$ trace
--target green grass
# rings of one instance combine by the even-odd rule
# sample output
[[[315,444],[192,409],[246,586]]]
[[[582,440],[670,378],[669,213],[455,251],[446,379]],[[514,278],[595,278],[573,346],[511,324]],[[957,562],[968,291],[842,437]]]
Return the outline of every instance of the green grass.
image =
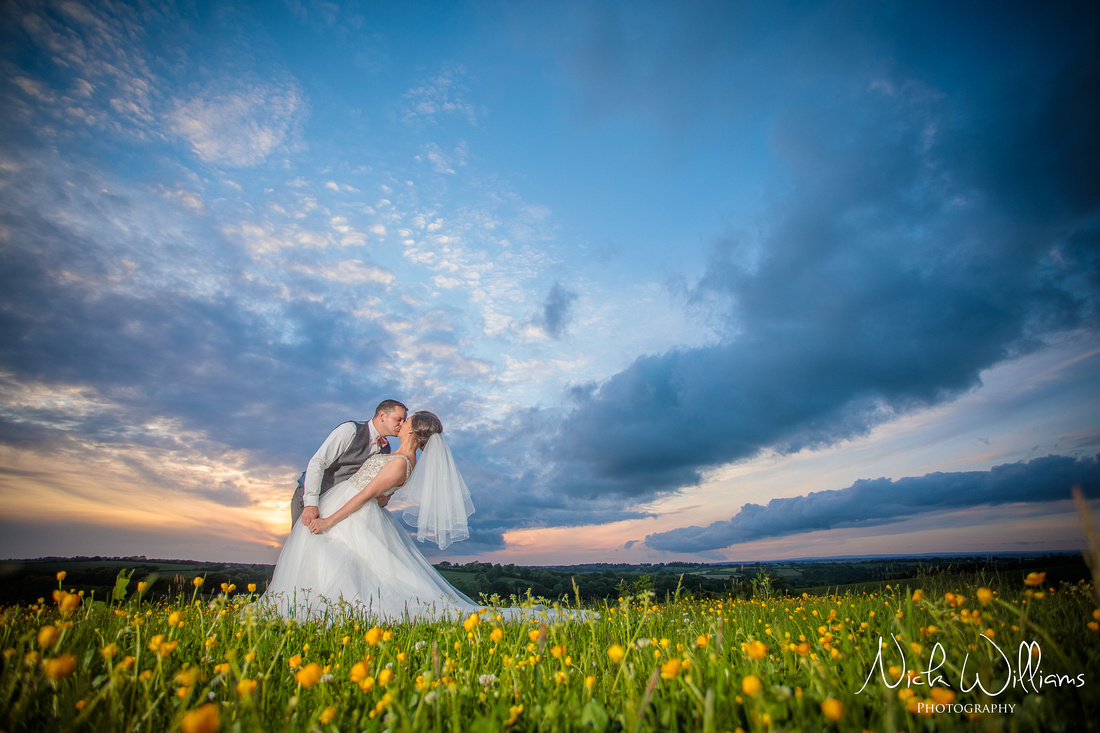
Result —
[[[0,730],[254,731],[287,730],[638,730],[770,731],[1078,730],[1100,717],[1095,675],[1100,669],[1099,613],[1087,584],[1050,588],[1025,585],[1022,574],[989,577],[926,577],[916,601],[911,588],[749,600],[676,598],[664,603],[639,596],[596,608],[601,618],[569,623],[500,623],[491,609],[473,619],[375,626],[364,618],[331,625],[290,623],[251,612],[252,594],[229,589],[210,600],[193,592],[153,603],[123,589],[114,602],[71,596],[0,609]],[[999,689],[1009,671],[989,638],[1008,656],[1015,671],[1020,642],[1038,642],[1042,652],[1040,681],[1053,678],[1034,692],[1018,680],[997,696],[959,689],[980,670],[986,688]],[[938,661],[939,689],[896,681],[905,669],[921,670]],[[963,705],[1014,705],[1013,712],[967,714]],[[953,698],[947,712],[922,714],[916,704]],[[880,636],[887,643],[882,669],[894,688],[885,683],[874,667]],[[907,655],[903,663],[891,637]]]

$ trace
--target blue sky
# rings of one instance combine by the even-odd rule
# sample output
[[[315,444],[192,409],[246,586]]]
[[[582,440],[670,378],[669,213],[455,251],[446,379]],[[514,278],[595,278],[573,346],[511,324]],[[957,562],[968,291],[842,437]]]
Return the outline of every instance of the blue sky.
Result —
[[[94,554],[272,561],[288,527],[289,485],[329,430],[391,396],[440,415],[478,505],[471,536],[447,557],[523,563],[713,561],[839,554],[1072,550],[1081,542],[1069,486],[1097,498],[1100,389],[1098,226],[1100,219],[1100,24],[1092,4],[635,3],[334,3],[12,2],[4,5],[0,47],[0,491],[6,503],[0,557]]]

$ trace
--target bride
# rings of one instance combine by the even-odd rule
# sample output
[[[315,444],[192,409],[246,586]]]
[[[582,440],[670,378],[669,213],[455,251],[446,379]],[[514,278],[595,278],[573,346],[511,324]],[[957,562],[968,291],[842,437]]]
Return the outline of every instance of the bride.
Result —
[[[467,519],[474,510],[469,493],[442,435],[443,427],[437,416],[423,410],[412,415],[399,431],[400,447],[395,453],[372,455],[351,478],[333,487],[320,498],[320,516],[308,525],[296,523],[280,554],[271,583],[259,603],[286,618],[334,620],[348,614],[363,614],[387,621],[430,620],[475,613],[483,608],[449,584],[424,557],[410,537],[389,511],[379,505],[377,499],[403,487],[406,496],[405,521],[417,527],[417,538],[422,542],[430,536],[442,549],[469,536]],[[540,609],[499,609],[507,617],[520,617]],[[424,450],[418,465],[417,450]]]

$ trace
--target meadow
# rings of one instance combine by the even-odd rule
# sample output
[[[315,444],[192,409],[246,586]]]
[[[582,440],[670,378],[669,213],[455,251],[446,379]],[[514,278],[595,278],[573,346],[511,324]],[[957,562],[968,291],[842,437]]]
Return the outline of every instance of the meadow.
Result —
[[[534,609],[530,621],[502,623],[493,609],[448,621],[378,624],[352,615],[326,624],[289,622],[254,612],[255,588],[225,583],[212,590],[200,575],[170,598],[149,599],[147,582],[134,582],[123,569],[109,598],[96,598],[66,585],[63,570],[50,598],[0,609],[0,730],[236,731],[459,730],[571,731],[773,731],[1082,730],[1100,718],[1095,676],[1100,667],[1100,611],[1088,582],[1049,584],[1044,574],[932,575],[870,591],[776,596],[761,587],[755,598],[695,598],[681,591],[659,598],[646,591],[601,604],[583,621],[546,623]]]

